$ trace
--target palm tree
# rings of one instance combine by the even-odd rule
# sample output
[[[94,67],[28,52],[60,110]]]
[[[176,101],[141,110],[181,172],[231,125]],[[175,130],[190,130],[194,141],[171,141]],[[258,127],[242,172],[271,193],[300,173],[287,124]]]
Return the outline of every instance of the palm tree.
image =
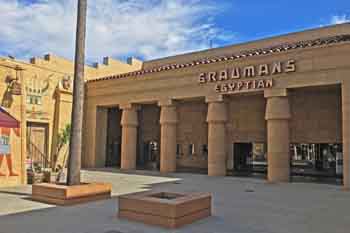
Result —
[[[74,77],[73,100],[71,122],[71,138],[69,150],[68,172],[67,177],[67,185],[80,185],[81,154],[82,156],[82,132],[83,116],[84,94],[84,74],[85,52],[85,45],[86,23],[87,0],[78,0],[78,14],[77,19],[76,42],[75,58]]]

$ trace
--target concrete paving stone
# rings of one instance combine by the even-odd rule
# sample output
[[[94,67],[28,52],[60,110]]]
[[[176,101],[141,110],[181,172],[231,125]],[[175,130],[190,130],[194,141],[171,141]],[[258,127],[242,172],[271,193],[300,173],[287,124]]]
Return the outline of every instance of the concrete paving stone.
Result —
[[[342,191],[340,186],[325,184],[303,183],[275,184],[268,184],[264,179],[229,177],[209,177],[204,175],[177,173],[162,177],[158,172],[142,171],[136,171],[132,173],[125,173],[115,169],[104,169],[100,170],[91,170],[82,172],[83,181],[101,181],[113,183],[113,199],[106,200],[66,207],[61,207],[33,202],[28,199],[31,189],[30,185],[0,189],[0,233],[156,233],[244,233],[348,233],[350,228],[350,192]],[[140,223],[117,219],[117,196],[126,193],[145,191],[146,190],[185,192],[211,192],[213,196],[213,216],[176,230],[169,230]]]

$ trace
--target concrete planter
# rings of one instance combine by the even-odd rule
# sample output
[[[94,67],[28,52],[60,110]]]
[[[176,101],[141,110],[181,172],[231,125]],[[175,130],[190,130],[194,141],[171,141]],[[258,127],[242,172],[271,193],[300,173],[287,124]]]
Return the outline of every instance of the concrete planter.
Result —
[[[105,183],[83,183],[79,185],[68,186],[63,184],[44,183],[33,185],[32,190],[32,200],[50,204],[61,205],[70,205],[99,200],[111,198],[112,185]]]
[[[58,180],[57,179],[59,173],[58,172],[48,171],[44,171],[43,174],[43,182],[48,183],[54,183]]]
[[[33,171],[27,171],[27,183],[30,184],[35,184],[42,183],[44,179],[44,174],[42,173],[37,173]]]
[[[130,194],[120,196],[118,200],[119,206],[118,217],[141,222],[148,224],[161,226],[167,228],[178,228],[187,224],[189,224],[197,220],[211,216],[211,194],[207,193],[180,193],[158,192],[149,191],[140,193]]]

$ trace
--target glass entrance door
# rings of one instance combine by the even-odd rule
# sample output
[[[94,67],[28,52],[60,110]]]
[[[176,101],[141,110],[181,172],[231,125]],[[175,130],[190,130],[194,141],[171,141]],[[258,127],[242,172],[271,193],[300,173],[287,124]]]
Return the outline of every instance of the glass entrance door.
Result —
[[[252,165],[251,161],[252,157],[252,143],[234,143],[233,147],[234,159],[234,167],[233,165],[234,170],[234,174],[239,175],[248,175],[251,173],[252,169]]]
[[[292,176],[294,176],[293,180],[298,177],[304,177],[311,178],[315,179],[319,181],[325,181],[325,182],[342,178],[343,163],[342,148],[342,144],[314,143],[293,143],[290,148],[291,154],[291,170]]]
[[[121,161],[121,144],[117,141],[111,142],[113,143],[108,144],[105,167],[120,167]]]
[[[159,170],[160,164],[160,153],[159,146],[158,142],[154,141],[143,142],[142,154],[140,152],[137,158],[137,165],[139,169],[155,170]]]
[[[247,143],[233,143],[233,154],[234,152],[233,159],[233,175],[258,175],[260,174],[263,178],[267,173],[267,150],[265,142],[251,142]]]

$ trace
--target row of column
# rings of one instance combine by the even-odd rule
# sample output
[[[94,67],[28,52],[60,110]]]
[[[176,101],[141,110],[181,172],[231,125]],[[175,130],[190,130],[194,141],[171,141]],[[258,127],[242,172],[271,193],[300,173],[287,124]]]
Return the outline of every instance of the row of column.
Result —
[[[161,152],[160,167],[160,171],[164,173],[175,172],[176,170],[176,125],[178,120],[177,117],[176,108],[172,101],[168,101],[160,103],[161,109],[160,119],[161,131],[161,146],[160,150]],[[136,168],[136,159],[138,116],[137,112],[138,110],[137,106],[132,105],[128,105],[121,108],[123,109],[121,122],[122,130],[121,162],[121,168],[127,170],[131,170]]]
[[[264,96],[267,100],[265,118],[267,122],[268,174],[268,180],[271,182],[288,182],[290,178],[290,159],[289,155],[290,137],[290,129],[289,123],[291,116],[288,94],[286,89],[272,89],[264,91]],[[227,109],[226,105],[222,98],[207,99],[208,107],[207,119],[208,127],[208,176],[225,176],[227,156],[226,125],[228,118]],[[170,101],[164,103],[160,103],[161,108],[160,121],[161,128],[160,167],[160,171],[164,173],[172,172],[176,171],[176,125],[178,121],[175,105]],[[122,131],[122,142],[121,169],[136,169],[136,152],[138,119],[137,118],[137,107],[133,105],[123,106],[122,121],[121,119]],[[350,98],[347,93],[343,91],[343,125],[344,157],[344,186],[348,188],[350,180],[349,173],[350,163],[348,154],[350,150],[350,131],[348,122],[350,122]]]
[[[289,102],[286,89],[265,90],[264,96],[267,100],[265,118],[267,122],[268,164],[268,180],[271,182],[288,182],[290,178],[290,160],[289,156],[290,136],[289,121],[291,117]],[[222,100],[208,101],[208,113],[207,117],[208,127],[208,176],[226,176],[226,163],[227,159],[226,144],[226,135],[227,109],[226,104]]]
[[[289,180],[289,125],[290,113],[288,100],[286,91],[279,92],[265,93],[267,99],[266,116],[267,123],[268,159],[268,180],[275,182]],[[207,116],[208,128],[208,176],[226,176],[227,147],[226,138],[226,124],[228,119],[227,108],[222,99],[217,99],[213,100],[208,100],[208,112]],[[176,172],[176,125],[178,121],[176,109],[175,105],[171,101],[160,104],[161,108],[160,121],[161,128],[160,167],[160,171],[164,173],[172,172]],[[137,106],[131,105],[121,107],[123,110],[121,122],[122,130],[121,168],[127,170],[131,170],[136,168],[136,159],[138,116],[137,112],[138,110]]]

